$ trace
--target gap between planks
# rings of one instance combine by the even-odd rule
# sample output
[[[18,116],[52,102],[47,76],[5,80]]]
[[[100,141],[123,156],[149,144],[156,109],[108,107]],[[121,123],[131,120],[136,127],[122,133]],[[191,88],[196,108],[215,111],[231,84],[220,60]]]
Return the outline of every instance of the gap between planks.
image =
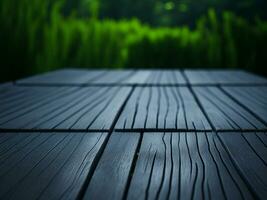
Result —
[[[217,87],[227,96],[231,99],[236,103],[239,105],[252,115],[258,120],[264,124],[266,127],[267,125],[267,123],[260,117],[251,110],[246,106],[242,104],[239,100],[235,98],[221,86]]]
[[[92,165],[92,166],[89,173],[88,174],[82,187],[81,188],[80,192],[78,194],[77,199],[83,199],[83,198],[90,183],[91,179],[98,164],[101,158],[106,147],[108,142],[111,135],[114,130],[114,128],[126,104],[130,98],[135,88],[136,87],[132,87],[127,97],[117,113],[115,117],[111,127],[108,133],[108,135],[98,154],[94,161],[95,161]],[[140,144],[141,146],[141,143]]]
[[[201,87],[212,87],[210,86],[217,87],[227,86],[232,87],[244,87],[253,86],[262,87],[266,87],[267,85],[266,83],[247,83],[237,84],[239,83],[233,84],[226,84],[228,83],[222,84],[193,84],[189,83],[183,84],[185,83],[175,84],[150,84],[142,83],[138,84],[134,83],[135,84],[127,83],[110,83],[106,84],[102,83],[96,83],[76,84],[60,84],[52,83],[54,84],[46,83],[21,83],[13,82],[13,85],[17,86],[34,87],[38,86],[41,87],[93,87],[97,86],[102,87],[119,87],[117,86],[126,87],[180,87],[178,86],[184,87],[188,86],[188,87],[192,86]]]

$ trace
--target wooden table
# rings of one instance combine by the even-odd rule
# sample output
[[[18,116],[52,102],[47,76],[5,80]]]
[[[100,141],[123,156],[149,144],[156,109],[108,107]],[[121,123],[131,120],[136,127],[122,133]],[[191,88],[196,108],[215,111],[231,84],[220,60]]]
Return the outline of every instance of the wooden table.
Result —
[[[95,71],[69,69],[44,74],[0,85],[0,199],[170,199],[267,199],[267,79],[242,71],[175,70],[169,71],[132,70],[120,71],[94,70]]]

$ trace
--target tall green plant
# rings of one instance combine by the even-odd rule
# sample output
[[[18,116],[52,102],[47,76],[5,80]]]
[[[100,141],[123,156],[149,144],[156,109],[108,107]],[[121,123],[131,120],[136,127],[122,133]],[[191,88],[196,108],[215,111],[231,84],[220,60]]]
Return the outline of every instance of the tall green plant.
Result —
[[[267,61],[265,56],[267,40],[267,22],[258,19],[256,23],[252,24],[230,12],[225,12],[220,16],[212,9],[197,21],[194,29],[185,26],[181,27],[153,27],[140,23],[137,19],[116,21],[112,20],[97,20],[97,5],[91,8],[92,17],[77,17],[75,13],[65,16],[63,10],[66,0],[18,0],[1,0],[0,5],[0,35],[1,39],[0,54],[1,73],[0,77],[2,81],[17,78],[31,74],[69,66],[89,68],[102,67],[109,68],[144,67],[170,67],[174,68],[183,67],[199,67],[244,68],[260,72],[265,72],[264,67]]]

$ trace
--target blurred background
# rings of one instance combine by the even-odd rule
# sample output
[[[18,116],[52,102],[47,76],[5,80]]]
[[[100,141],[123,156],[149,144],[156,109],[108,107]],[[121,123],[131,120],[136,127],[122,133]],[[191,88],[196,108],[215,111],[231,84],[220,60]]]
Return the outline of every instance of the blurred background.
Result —
[[[239,68],[263,75],[267,74],[266,66],[267,60],[267,0],[261,0],[131,0],[0,0],[0,82],[7,81],[38,73],[57,69],[65,67],[122,69],[127,68],[221,68],[230,69]]]

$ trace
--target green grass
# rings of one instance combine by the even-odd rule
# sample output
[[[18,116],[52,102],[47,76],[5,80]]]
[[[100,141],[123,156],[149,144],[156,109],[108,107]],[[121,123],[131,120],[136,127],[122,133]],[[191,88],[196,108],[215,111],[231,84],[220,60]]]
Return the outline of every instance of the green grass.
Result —
[[[96,16],[89,18],[77,18],[74,14],[68,17],[63,17],[61,10],[64,0],[51,1],[47,0],[34,1],[30,0],[1,0],[0,5],[0,35],[1,39],[0,54],[0,81],[5,81],[36,73],[42,72],[64,67],[105,68],[153,68],[157,67],[164,68],[196,68],[200,67],[207,68],[241,68],[260,73],[266,73],[264,67],[267,62],[266,50],[267,40],[267,22],[258,19],[253,23],[249,23],[229,12],[224,12],[222,16],[217,16],[214,10],[210,9],[207,14],[199,19],[195,28],[182,27],[170,28],[166,27],[154,28],[141,23],[137,19],[116,21],[108,20],[97,20]]]

